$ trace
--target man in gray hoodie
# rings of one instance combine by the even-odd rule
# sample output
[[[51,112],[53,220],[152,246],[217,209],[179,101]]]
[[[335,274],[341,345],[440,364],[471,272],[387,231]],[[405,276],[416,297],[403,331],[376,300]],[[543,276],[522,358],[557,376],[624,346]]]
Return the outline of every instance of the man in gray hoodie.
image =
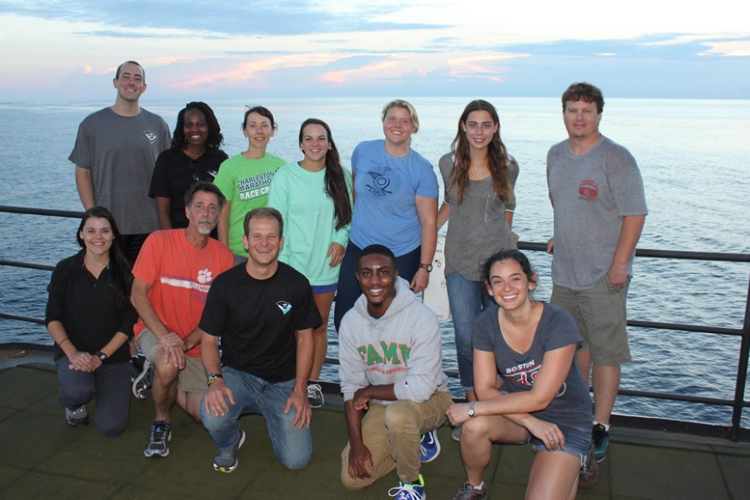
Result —
[[[349,489],[364,488],[396,468],[400,480],[399,485],[388,492],[397,498],[424,498],[424,480],[420,474],[421,462],[432,461],[440,451],[435,431],[446,420],[445,411],[452,402],[447,386],[447,377],[442,370],[442,349],[437,316],[416,299],[406,280],[398,277],[394,254],[383,245],[371,245],[363,250],[358,258],[356,275],[363,293],[343,319],[340,330],[340,374],[350,444],[342,451],[342,484]]]

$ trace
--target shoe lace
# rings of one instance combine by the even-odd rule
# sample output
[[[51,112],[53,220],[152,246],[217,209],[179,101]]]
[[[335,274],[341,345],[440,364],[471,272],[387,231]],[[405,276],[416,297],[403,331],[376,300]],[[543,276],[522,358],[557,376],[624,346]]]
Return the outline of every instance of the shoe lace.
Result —
[[[167,425],[159,423],[153,423],[151,432],[152,436],[152,441],[160,441],[164,440],[169,428]]]
[[[412,487],[414,486],[410,483],[405,484],[401,483],[399,486],[388,489],[388,494],[390,497],[394,497],[398,500],[422,500],[423,496]]]

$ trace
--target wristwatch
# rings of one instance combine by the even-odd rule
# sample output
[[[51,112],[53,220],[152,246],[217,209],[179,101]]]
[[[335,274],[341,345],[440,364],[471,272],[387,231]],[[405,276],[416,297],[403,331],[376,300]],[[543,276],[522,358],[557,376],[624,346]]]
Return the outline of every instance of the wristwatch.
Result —
[[[207,385],[209,386],[213,383],[219,378],[223,380],[223,376],[220,372],[215,374],[211,374],[207,376]]]
[[[475,409],[474,408],[476,401],[472,401],[467,411],[467,415],[468,414],[470,418],[474,418],[476,415]]]
[[[96,351],[95,354],[100,360],[102,363],[108,358],[107,354],[104,353],[100,351]]]
[[[425,269],[429,274],[433,269],[433,267],[431,263],[423,264],[425,263],[420,263],[419,268]]]

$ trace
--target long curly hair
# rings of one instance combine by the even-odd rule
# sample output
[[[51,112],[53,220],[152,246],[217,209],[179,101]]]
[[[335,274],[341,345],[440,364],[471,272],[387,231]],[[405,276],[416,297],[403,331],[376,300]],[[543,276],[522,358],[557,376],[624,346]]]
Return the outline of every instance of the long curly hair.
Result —
[[[189,111],[194,109],[199,111],[204,115],[208,131],[208,136],[206,142],[206,148],[209,150],[220,150],[223,143],[224,139],[220,126],[211,107],[204,102],[196,101],[188,103],[178,114],[176,127],[175,128],[171,145],[171,149],[178,150],[183,148],[187,142],[184,132],[185,114]]]
[[[313,118],[309,118],[304,121],[300,127],[299,136],[299,144],[303,143],[304,129],[309,125],[321,125],[326,131],[330,147],[326,154],[325,163],[326,168],[325,177],[325,189],[327,194],[333,199],[336,218],[336,231],[347,225],[351,222],[352,214],[352,208],[348,191],[344,172],[340,162],[340,157],[329,127],[327,123],[319,119]]]
[[[494,190],[497,197],[505,203],[513,203],[513,193],[510,185],[508,167],[508,155],[507,150],[500,137],[500,123],[496,109],[492,104],[484,100],[473,100],[465,108],[459,119],[457,133],[451,145],[451,149],[454,155],[454,164],[449,181],[449,191],[456,185],[458,196],[458,204],[462,203],[469,185],[469,170],[471,162],[470,155],[470,145],[464,130],[469,114],[475,111],[488,111],[494,123],[498,125],[498,129],[493,135],[488,147],[488,166],[491,174]]]

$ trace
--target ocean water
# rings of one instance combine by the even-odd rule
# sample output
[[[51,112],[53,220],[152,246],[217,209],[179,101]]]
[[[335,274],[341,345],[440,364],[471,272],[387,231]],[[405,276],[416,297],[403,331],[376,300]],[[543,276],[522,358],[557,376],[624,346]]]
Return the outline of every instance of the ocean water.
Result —
[[[602,133],[629,149],[640,165],[650,211],[639,248],[695,251],[750,253],[750,226],[747,200],[750,184],[750,101],[614,99],[607,100],[601,126]],[[0,204],[70,210],[81,210],[74,182],[74,167],[67,159],[73,145],[78,125],[85,116],[111,102],[47,103],[41,102],[0,103]],[[748,264],[695,262],[660,259],[636,259],[629,299],[629,319],[742,328],[750,271]],[[622,388],[666,392],[732,399],[740,344],[739,337],[632,328],[629,333],[634,361],[624,367]],[[547,195],[545,172],[546,153],[550,146],[566,137],[558,98],[500,98],[487,98],[499,109],[502,139],[520,164],[514,229],[524,241],[545,242],[552,234],[552,211]],[[225,151],[231,156],[247,148],[240,128],[245,104],[263,104],[272,110],[280,126],[268,150],[290,162],[301,159],[297,138],[299,124],[308,117],[318,117],[329,122],[344,165],[348,167],[352,150],[362,140],[383,137],[378,115],[387,98],[307,98],[238,101],[210,100],[225,134]],[[74,220],[0,213],[0,259],[52,264],[77,251]],[[461,111],[470,98],[410,98],[419,113],[421,126],[412,146],[435,165],[440,156],[449,151]],[[0,311],[43,318],[49,272],[0,267]],[[616,413],[728,425],[732,411],[728,408],[638,398],[619,397]],[[18,341],[52,343],[43,326],[3,319],[0,325],[0,342]],[[546,301],[551,291],[550,257],[538,251],[529,253],[541,279],[537,297]],[[144,107],[161,115],[173,127],[182,102],[144,100]],[[452,324],[443,322],[444,368],[456,370]],[[337,357],[337,333],[329,330],[329,356]],[[324,379],[338,379],[335,365],[325,368]],[[750,416],[744,415],[743,424],[750,428]],[[450,388],[460,395],[456,380]]]

